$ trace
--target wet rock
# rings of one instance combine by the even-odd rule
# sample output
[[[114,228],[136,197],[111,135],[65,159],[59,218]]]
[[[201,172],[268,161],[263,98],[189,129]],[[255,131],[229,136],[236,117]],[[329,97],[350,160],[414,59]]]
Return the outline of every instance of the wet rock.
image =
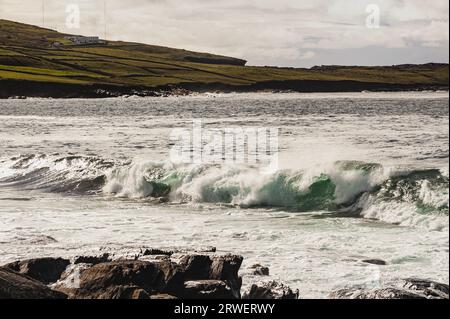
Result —
[[[150,262],[138,260],[120,260],[112,262],[102,263],[92,266],[88,264],[78,264],[65,274],[63,279],[54,285],[54,289],[68,294],[71,298],[94,299],[149,299],[149,296],[160,293],[165,293],[172,294],[177,296],[183,294],[184,274],[181,268],[169,260],[154,261]]]
[[[236,298],[240,298],[240,289],[242,285],[242,278],[239,277],[238,272],[241,266],[243,259],[243,257],[235,255],[215,256],[194,254],[184,256],[180,259],[179,264],[184,273],[185,281],[210,280],[215,280],[224,281],[228,287],[230,287],[234,297]]]
[[[191,255],[187,255],[181,258],[179,262],[180,267],[183,269],[184,275],[186,280],[196,280],[209,279],[210,272],[212,263],[210,256],[204,255],[193,254]]]
[[[297,290],[295,293],[292,290],[292,289],[280,283],[274,281],[270,281],[265,283],[255,284],[251,286],[250,290],[243,295],[242,299],[299,299],[299,294]]]
[[[387,262],[383,260],[377,259],[365,259],[367,260],[362,260],[362,262],[375,265],[387,265]]]
[[[79,289],[72,289],[71,298],[85,298],[89,299],[108,298],[127,298],[141,289],[150,295],[158,292],[162,292],[166,287],[165,274],[158,265],[152,263],[140,261],[116,261],[114,262],[102,263],[85,270],[81,275],[79,285]]]
[[[87,264],[91,264],[95,265],[97,264],[111,261],[110,255],[107,253],[102,254],[104,255],[96,256],[79,256],[75,257],[73,263],[76,264],[82,264],[80,263]]]
[[[227,255],[223,256],[213,256],[212,261],[209,279],[221,280],[226,282],[229,287],[231,288],[235,298],[240,299],[241,296],[240,292],[242,284],[242,278],[238,274],[238,273],[243,261],[243,257],[236,255]]]
[[[149,248],[147,249],[145,249],[142,253],[143,256],[156,255],[163,255],[170,256],[175,252],[171,251],[163,250],[159,249]]]
[[[256,264],[249,268],[253,269],[252,270],[252,275],[263,276],[269,276],[269,272],[270,272],[269,268],[261,265],[260,264]]]
[[[53,283],[59,280],[62,274],[70,263],[70,261],[66,259],[58,258],[40,258],[38,259],[33,259],[21,261],[17,261],[6,265],[3,267],[11,269],[17,272],[28,276],[45,284]]]
[[[167,261],[171,261],[171,260],[170,256],[164,255],[150,255],[146,256],[143,256],[138,258],[138,260],[143,261],[155,262],[156,261],[162,261],[166,260]]]
[[[412,291],[416,291],[428,298],[449,299],[449,285],[433,281],[414,278],[408,278],[402,280],[400,284],[401,284],[403,288]]]
[[[361,287],[346,288],[335,291],[330,294],[330,297],[334,299],[449,299],[449,290],[448,285],[428,280],[409,278],[410,279],[405,279],[392,283],[386,287],[374,288],[370,289]]]
[[[0,268],[0,299],[64,299],[68,297],[65,294],[52,290],[40,282],[24,275],[18,273],[8,268]]]
[[[94,265],[90,264],[79,263],[79,264],[70,264],[62,274],[60,279],[55,283],[51,284],[49,287],[54,290],[62,292],[70,296],[74,294],[74,289],[78,289],[80,284],[80,280],[82,272],[92,267]]]
[[[143,289],[139,287],[131,285],[129,286],[123,285],[125,286],[110,286],[105,288],[104,290],[100,291],[95,295],[95,299],[150,299],[150,295]],[[76,298],[80,298],[80,295],[76,295]],[[89,299],[89,295],[88,297],[87,299]]]
[[[117,299],[151,299],[151,296],[144,290],[138,287],[133,287],[132,291],[131,289],[130,292],[132,294],[128,295],[120,295],[120,298]]]
[[[368,290],[363,288],[352,288],[348,289],[342,289],[335,291],[330,294],[330,299],[426,299],[420,295],[406,290],[402,290],[397,288],[392,288],[372,289]]]
[[[153,264],[155,265],[163,272],[164,276],[165,286],[162,292],[170,294],[175,296],[179,296],[183,294],[182,290],[185,288],[183,286],[186,279],[184,271],[179,265],[173,263],[169,260],[162,260],[158,261],[154,261]]]
[[[105,254],[97,256],[80,256],[73,258],[73,263],[69,264],[69,260],[48,258],[17,262],[8,265],[9,268],[32,275],[50,285],[50,288],[72,299],[135,299],[214,298],[237,299],[241,297],[240,291],[242,284],[242,279],[238,274],[243,258],[235,255],[216,256],[206,253],[185,255],[180,258],[171,256],[172,252],[155,249],[138,252],[139,257],[131,259],[122,258],[111,261],[111,254]],[[179,263],[172,262],[177,259]]]
[[[243,260],[243,256],[233,255],[226,255],[224,256],[214,256],[212,259],[210,274],[210,279],[229,280],[235,280],[238,276],[238,272],[242,264]]]
[[[184,292],[183,297],[186,299],[238,299],[232,289],[228,286],[226,282],[219,280],[200,280],[198,281],[188,281],[184,283]]]

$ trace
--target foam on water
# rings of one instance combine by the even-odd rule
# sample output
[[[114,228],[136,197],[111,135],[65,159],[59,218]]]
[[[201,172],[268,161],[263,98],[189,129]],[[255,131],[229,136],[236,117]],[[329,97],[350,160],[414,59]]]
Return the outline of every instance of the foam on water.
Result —
[[[268,173],[252,166],[198,165],[178,165],[171,163],[166,164],[146,161],[135,163],[115,163],[104,159],[79,156],[62,157],[62,156],[29,155],[2,161],[0,167],[1,174],[0,185],[55,192],[111,195],[115,197],[132,199],[155,198],[165,197],[164,202],[196,204],[197,203],[224,204],[239,207],[260,207],[286,209],[294,213],[321,211],[355,213],[367,218],[372,218],[395,224],[425,226],[431,229],[440,230],[447,228],[449,194],[448,189],[448,178],[438,170],[409,170],[353,161],[342,161],[300,170],[280,170]]]
[[[143,247],[181,247],[217,246],[220,252],[236,252],[246,257],[242,268],[245,286],[259,279],[245,273],[251,265],[258,263],[269,266],[272,278],[300,290],[302,297],[325,297],[331,289],[357,284],[377,284],[381,281],[406,277],[420,277],[448,283],[448,178],[448,92],[401,93],[277,94],[212,94],[185,97],[52,100],[48,99],[0,100],[0,264],[26,258],[97,253],[103,246],[115,251]],[[192,118],[201,118],[205,128],[256,127],[279,127],[280,167],[268,173],[252,166],[176,165],[167,162],[172,128],[192,128]],[[381,267],[365,264],[362,259],[384,259],[388,264]]]

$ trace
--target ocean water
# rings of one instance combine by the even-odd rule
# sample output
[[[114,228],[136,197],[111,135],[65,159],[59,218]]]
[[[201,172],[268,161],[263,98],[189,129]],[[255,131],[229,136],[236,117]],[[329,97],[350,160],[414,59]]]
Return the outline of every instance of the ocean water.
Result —
[[[242,254],[245,258],[242,270],[245,287],[256,281],[275,279],[299,290],[302,297],[324,298],[334,289],[355,285],[376,286],[403,277],[419,277],[449,283],[448,159],[449,145],[449,92],[403,93],[289,94],[209,94],[183,97],[52,100],[48,99],[0,100],[0,264],[26,258],[49,256],[70,256],[108,251],[131,251],[142,246],[195,249],[214,246],[220,251]],[[209,129],[278,127],[279,160],[277,166],[267,170],[244,164],[172,163],[169,154],[174,142],[169,138],[174,128],[191,128],[193,119],[201,120],[204,127]],[[270,267],[270,277],[251,276],[249,267],[257,262]],[[364,259],[383,259],[388,265],[378,266],[365,263]]]

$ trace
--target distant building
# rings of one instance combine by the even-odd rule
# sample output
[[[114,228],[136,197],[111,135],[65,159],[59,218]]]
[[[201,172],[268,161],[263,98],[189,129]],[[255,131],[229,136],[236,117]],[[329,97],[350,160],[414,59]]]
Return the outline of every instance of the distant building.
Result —
[[[102,44],[107,43],[103,40],[100,40],[99,37],[95,36],[66,36],[65,39],[67,39],[71,41],[75,44],[81,45],[82,44]]]

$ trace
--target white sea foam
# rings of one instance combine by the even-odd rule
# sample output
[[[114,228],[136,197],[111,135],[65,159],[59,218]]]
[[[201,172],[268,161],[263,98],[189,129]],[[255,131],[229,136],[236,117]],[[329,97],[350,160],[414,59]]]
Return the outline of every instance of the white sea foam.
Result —
[[[240,166],[189,165],[156,164],[152,162],[142,162],[112,171],[108,174],[104,192],[114,194],[119,197],[138,198],[163,196],[155,190],[158,184],[167,186],[170,191],[167,196],[174,202],[226,204],[244,207],[258,206],[288,208],[294,211],[334,210],[343,205],[354,210],[359,209],[363,217],[381,220],[390,223],[405,225],[419,225],[434,229],[442,229],[446,227],[448,212],[448,178],[438,185],[432,185],[432,180],[408,181],[416,172],[407,169],[385,168],[372,164],[364,168],[364,163],[336,163],[301,171],[285,170],[263,175],[256,167]],[[417,205],[429,205],[428,213],[421,213]],[[399,186],[389,191],[390,184],[395,183],[395,178],[400,181]],[[401,187],[412,188],[407,195]],[[381,186],[388,182],[387,186]]]
[[[127,249],[148,244],[154,247],[191,247],[214,245],[222,252],[234,252],[244,255],[243,272],[256,262],[270,267],[272,278],[300,290],[302,297],[326,297],[331,290],[342,286],[372,282],[374,273],[384,280],[416,276],[448,283],[448,230],[448,167],[448,93],[409,93],[267,94],[230,94],[159,98],[61,99],[0,100],[0,157],[0,264],[27,258],[94,254],[101,247]],[[271,126],[280,128],[280,170],[265,175],[250,167],[176,166],[164,164],[168,157],[170,131],[176,127],[191,127],[193,118],[201,117],[207,128]],[[365,170],[343,168],[333,162],[354,160],[384,164]],[[20,159],[9,160],[19,154],[47,154],[24,165],[16,165]],[[101,195],[104,180],[103,196],[71,196],[72,189],[96,189],[95,195]],[[146,197],[161,195],[171,202],[167,205],[148,204]],[[360,261],[369,258],[384,259],[388,265],[381,267],[372,267]],[[364,218],[339,218],[341,213],[361,214]],[[244,276],[244,285],[248,286],[257,279]],[[431,168],[443,168],[440,173],[423,171]],[[317,197],[308,196],[312,184]],[[116,200],[113,196],[133,198],[132,200]]]
[[[238,166],[162,164],[151,161],[144,161],[123,165],[116,164],[97,158],[78,156],[70,157],[35,155],[2,160],[0,164],[1,180],[13,185],[17,183],[32,188],[70,191],[66,185],[77,188],[83,180],[91,180],[104,175],[107,180],[102,188],[103,193],[126,198],[135,199],[151,197],[166,197],[173,202],[224,204],[243,207],[269,207],[286,208],[298,213],[318,210],[359,209],[363,217],[382,220],[389,223],[412,226],[417,225],[439,230],[448,228],[448,207],[449,203],[448,178],[444,175],[430,175],[427,179],[420,174],[427,174],[410,170],[356,162],[338,162],[316,166],[300,170],[282,170],[270,173],[263,173],[256,167],[242,165]],[[91,187],[98,187],[98,183],[93,183]],[[420,175],[416,179],[414,174]]]

